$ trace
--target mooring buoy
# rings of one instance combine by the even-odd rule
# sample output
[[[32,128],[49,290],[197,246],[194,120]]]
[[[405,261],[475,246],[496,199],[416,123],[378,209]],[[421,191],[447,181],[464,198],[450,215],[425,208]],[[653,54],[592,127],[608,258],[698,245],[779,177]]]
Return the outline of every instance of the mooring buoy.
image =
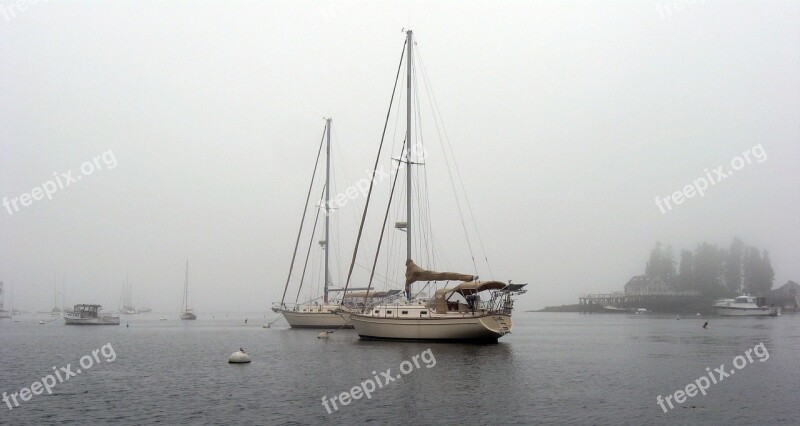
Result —
[[[230,357],[229,356],[228,363],[250,363],[251,361],[251,357],[240,348],[240,350],[236,352],[234,352]]]

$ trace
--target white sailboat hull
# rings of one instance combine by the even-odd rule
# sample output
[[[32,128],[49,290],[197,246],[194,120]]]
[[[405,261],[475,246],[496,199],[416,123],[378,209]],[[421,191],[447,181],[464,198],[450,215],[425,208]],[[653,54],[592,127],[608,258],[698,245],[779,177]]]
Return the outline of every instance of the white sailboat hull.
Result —
[[[290,310],[282,310],[281,312],[289,324],[293,328],[353,328],[353,325],[348,322],[349,313],[344,312],[340,313],[326,312],[305,312]]]
[[[351,314],[350,319],[360,337],[367,339],[441,341],[476,341],[495,342],[504,335],[510,332],[512,324],[510,315],[487,314],[471,316],[456,316],[421,318],[385,318],[356,314]],[[505,331],[501,322],[505,323]]]

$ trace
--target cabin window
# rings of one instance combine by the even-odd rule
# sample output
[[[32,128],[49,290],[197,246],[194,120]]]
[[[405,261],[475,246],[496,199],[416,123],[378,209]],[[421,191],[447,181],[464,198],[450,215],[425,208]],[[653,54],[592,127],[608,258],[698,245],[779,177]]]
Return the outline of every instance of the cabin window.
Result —
[[[375,314],[379,314],[381,312],[379,310],[375,310]]]
[[[408,311],[403,311],[401,312],[403,315],[407,315],[408,313]]]
[[[387,314],[392,314],[393,311],[386,311]]]
[[[427,313],[427,311],[422,311],[421,310],[420,315],[426,315]]]

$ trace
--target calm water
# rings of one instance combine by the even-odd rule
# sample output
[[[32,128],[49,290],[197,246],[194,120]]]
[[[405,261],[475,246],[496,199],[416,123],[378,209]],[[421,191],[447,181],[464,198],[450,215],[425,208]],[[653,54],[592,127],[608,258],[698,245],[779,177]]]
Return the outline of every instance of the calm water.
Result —
[[[53,395],[38,395],[10,411],[4,403],[0,408],[0,424],[234,424],[462,424],[798,424],[797,400],[800,393],[800,314],[774,318],[689,318],[518,312],[515,316],[514,333],[489,346],[376,342],[360,341],[353,331],[337,331],[327,340],[316,339],[318,331],[287,330],[281,320],[270,329],[262,329],[263,315],[249,316],[248,326],[243,324],[244,315],[187,322],[158,320],[158,315],[123,317],[122,327],[67,327],[60,321],[39,325],[33,316],[21,317],[21,321],[0,320],[0,391],[15,392],[52,372],[52,366],[78,368],[79,359],[110,342],[117,359],[108,363],[100,352],[99,363],[53,388]],[[761,363],[754,354],[754,362],[709,388],[707,396],[698,395],[665,414],[656,403],[656,396],[675,392],[721,364],[731,371],[733,359],[761,342],[768,348],[769,359]],[[389,368],[396,376],[401,362],[429,349],[437,362],[431,369],[421,359],[419,368],[373,392],[371,399],[360,398],[328,415],[320,399],[334,396]],[[251,365],[227,365],[227,357],[241,346],[253,356]]]

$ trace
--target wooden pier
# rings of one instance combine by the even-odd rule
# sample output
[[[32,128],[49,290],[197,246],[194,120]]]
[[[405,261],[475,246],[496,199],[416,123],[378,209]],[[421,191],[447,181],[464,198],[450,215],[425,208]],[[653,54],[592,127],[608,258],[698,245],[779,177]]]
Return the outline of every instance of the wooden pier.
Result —
[[[707,312],[711,310],[711,303],[695,292],[676,292],[667,294],[627,295],[622,293],[608,294],[587,294],[579,298],[579,311],[583,313],[591,313],[610,312],[603,307],[607,306],[634,311],[643,308],[652,313],[699,312]]]

